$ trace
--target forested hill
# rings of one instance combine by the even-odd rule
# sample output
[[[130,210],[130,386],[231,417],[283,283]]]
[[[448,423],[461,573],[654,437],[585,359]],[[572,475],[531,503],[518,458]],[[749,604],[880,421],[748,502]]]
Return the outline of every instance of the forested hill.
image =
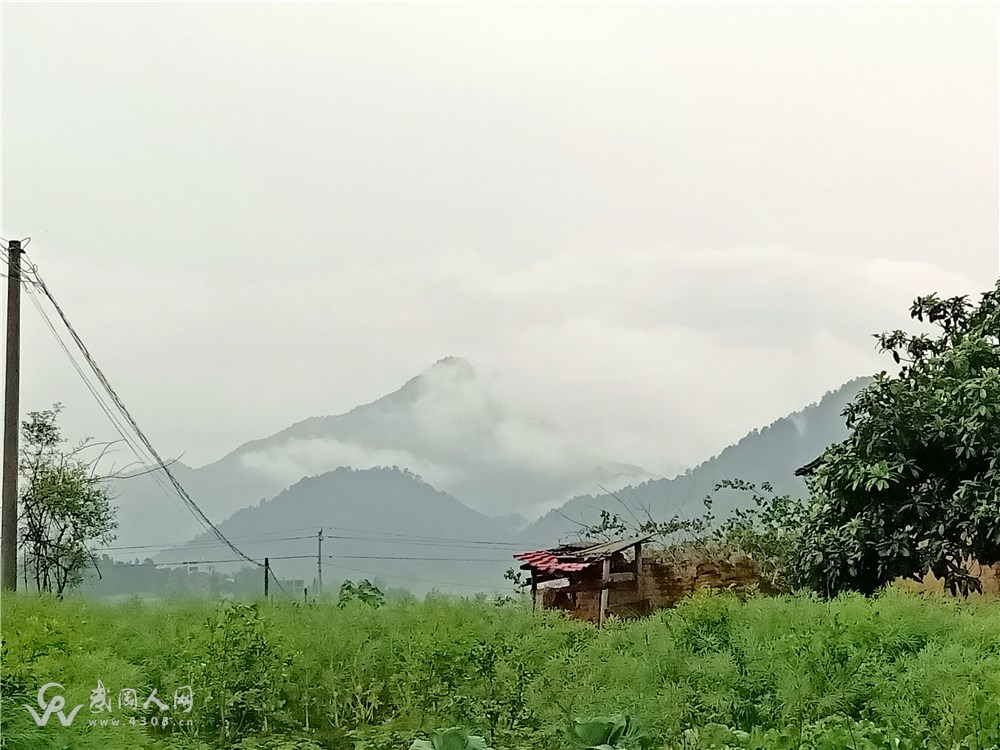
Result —
[[[848,436],[842,411],[872,379],[863,377],[850,381],[834,391],[826,393],[819,402],[752,432],[714,457],[681,475],[668,479],[653,480],[606,495],[587,495],[575,497],[529,526],[524,532],[526,538],[556,539],[572,534],[585,525],[597,524],[602,508],[630,520],[633,513],[643,519],[647,508],[655,520],[666,520],[674,515],[695,516],[705,512],[703,500],[718,482],[727,479],[743,479],[757,483],[770,482],[777,493],[799,494],[805,490],[804,480],[794,475],[795,470],[821,454],[826,447]],[[723,491],[716,494],[713,509],[718,517],[725,514],[738,504],[745,504],[748,498],[742,493]]]
[[[423,592],[436,588],[457,592],[488,590],[503,583],[502,573],[513,564],[512,553],[520,550],[511,519],[491,519],[442,491],[437,490],[409,471],[393,468],[357,470],[342,468],[316,476],[304,478],[271,499],[240,510],[219,525],[220,531],[256,560],[268,556],[278,577],[303,579],[310,585],[317,572],[317,529],[324,528],[323,561],[325,579],[337,587],[343,579],[377,578],[392,586]],[[156,562],[204,565],[233,558],[233,554],[207,532],[185,544],[157,555]]]

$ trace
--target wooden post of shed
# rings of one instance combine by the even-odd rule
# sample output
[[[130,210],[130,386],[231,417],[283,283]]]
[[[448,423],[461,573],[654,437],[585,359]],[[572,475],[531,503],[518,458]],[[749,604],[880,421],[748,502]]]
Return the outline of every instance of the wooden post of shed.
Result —
[[[532,573],[530,581],[531,585],[532,612],[535,612],[536,608],[537,590],[537,581],[535,577],[533,571]]]
[[[642,541],[634,545],[635,569],[635,597],[637,605],[641,602],[642,596]]]
[[[602,564],[601,587],[599,602],[598,625],[600,627],[605,619],[608,602],[610,579],[610,565],[611,561],[610,557],[605,557]]]

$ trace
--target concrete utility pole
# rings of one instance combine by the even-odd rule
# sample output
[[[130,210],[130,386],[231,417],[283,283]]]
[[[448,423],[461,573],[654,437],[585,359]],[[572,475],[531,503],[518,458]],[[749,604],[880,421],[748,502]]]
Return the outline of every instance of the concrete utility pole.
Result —
[[[317,571],[317,586],[316,595],[321,595],[323,590],[322,571],[322,551],[323,531],[322,527],[318,533]]]
[[[17,584],[17,516],[19,421],[20,320],[21,257],[22,249],[20,240],[10,240],[8,250],[8,289],[4,433],[2,499],[2,526],[0,534],[0,589],[14,591]]]

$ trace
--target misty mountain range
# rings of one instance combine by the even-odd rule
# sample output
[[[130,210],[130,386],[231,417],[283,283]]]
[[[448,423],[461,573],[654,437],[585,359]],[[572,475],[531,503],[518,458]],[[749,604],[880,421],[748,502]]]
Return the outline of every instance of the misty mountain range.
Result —
[[[701,514],[703,499],[722,478],[771,482],[777,492],[800,493],[805,487],[793,471],[847,435],[842,410],[870,380],[855,379],[810,406],[751,433],[713,458],[673,478],[653,478],[640,467],[600,461],[545,424],[513,416],[493,399],[469,362],[448,357],[385,397],[341,415],[307,419],[269,437],[244,444],[219,461],[196,470],[178,463],[172,470],[196,500],[227,537],[253,557],[271,556],[278,575],[310,581],[316,577],[316,529],[325,528],[324,569],[328,581],[377,576],[389,584],[423,592],[433,587],[455,591],[499,585],[515,551],[553,544],[598,521],[602,507],[627,518]],[[149,475],[118,482],[120,534],[118,558],[154,556],[139,545],[168,545],[191,538],[155,556],[158,562],[197,562],[223,566],[234,554],[202,531]],[[721,515],[749,499],[734,492],[716,493],[714,508]],[[515,511],[546,505],[553,509],[530,523]],[[580,490],[603,486],[614,494],[592,495]]]
[[[704,498],[711,493],[713,498],[713,513],[722,518],[737,507],[745,506],[749,498],[739,491],[727,490],[713,491],[716,484],[725,479],[742,479],[758,484],[769,482],[775,493],[801,496],[805,489],[804,480],[794,474],[795,470],[817,457],[831,444],[843,440],[848,435],[842,411],[870,381],[869,377],[855,379],[828,393],[818,402],[750,433],[712,458],[674,478],[652,480],[614,492],[614,496],[604,494],[577,496],[544,516],[528,527],[534,536],[550,537],[571,532],[582,524],[592,525],[599,521],[601,509],[606,509],[626,519],[651,517],[663,521],[675,515],[694,517],[705,512]]]
[[[214,463],[196,469],[177,462],[170,469],[208,516],[218,522],[245,507],[273,497],[302,478],[346,467],[361,469],[397,466],[419,475],[424,481],[461,499],[463,503],[487,515],[537,514],[578,494],[603,486],[613,490],[654,477],[641,467],[607,461],[593,455],[550,425],[512,413],[492,395],[488,386],[468,361],[449,356],[404,384],[399,390],[344,414],[306,419],[266,438],[248,442]],[[186,511],[178,511],[179,499],[166,497],[161,477],[139,476],[118,481],[119,545],[162,544],[164,529],[171,528],[171,541],[186,538],[201,530]]]

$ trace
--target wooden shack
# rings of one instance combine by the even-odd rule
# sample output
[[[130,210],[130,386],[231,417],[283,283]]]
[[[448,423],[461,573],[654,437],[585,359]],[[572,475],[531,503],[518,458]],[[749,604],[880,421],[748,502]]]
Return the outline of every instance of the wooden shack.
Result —
[[[602,623],[608,614],[630,615],[648,609],[639,590],[642,577],[642,545],[652,537],[638,536],[632,538],[602,542],[582,542],[561,545],[554,548],[521,553],[513,556],[522,562],[521,569],[529,571],[533,607],[540,604],[543,608],[567,610],[580,619]]]
[[[636,617],[660,608],[675,606],[682,599],[701,589],[709,588],[730,590],[740,596],[754,592],[773,593],[768,582],[760,578],[752,561],[743,554],[722,555],[713,554],[697,545],[676,545],[671,552],[643,550],[651,536],[639,536],[615,541],[587,541],[513,555],[522,562],[521,569],[529,571],[533,606],[567,611],[574,618],[600,623],[608,616]]]

